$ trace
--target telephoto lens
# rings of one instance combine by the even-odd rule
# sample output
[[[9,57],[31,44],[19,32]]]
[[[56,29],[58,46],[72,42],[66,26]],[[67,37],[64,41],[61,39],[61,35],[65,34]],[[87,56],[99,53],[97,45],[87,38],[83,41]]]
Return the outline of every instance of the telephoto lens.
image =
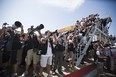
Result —
[[[41,24],[35,28],[37,29],[35,30],[40,30],[44,28],[44,26],[45,25]]]
[[[15,21],[15,22],[12,27],[14,29],[18,28],[22,26],[22,23],[19,21]]]
[[[56,30],[53,32],[51,32],[51,36],[56,33],[57,35],[58,33],[58,31]]]
[[[44,26],[45,25],[41,24],[35,28],[34,28],[33,24],[31,27],[31,31],[30,34],[33,34],[34,32],[35,31],[40,30],[44,28]]]

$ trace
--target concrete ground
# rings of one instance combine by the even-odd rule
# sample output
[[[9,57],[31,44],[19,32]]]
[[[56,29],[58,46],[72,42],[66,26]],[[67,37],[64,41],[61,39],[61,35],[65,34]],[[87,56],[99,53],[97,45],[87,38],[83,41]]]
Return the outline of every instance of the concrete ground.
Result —
[[[116,77],[116,71],[114,72],[109,71],[105,70],[104,73],[105,71],[105,75],[97,75],[96,77]],[[70,68],[66,65],[68,65],[68,62],[64,61],[63,64],[63,68],[62,66],[63,69],[62,70],[65,75],[67,75],[71,73],[71,71],[67,68]],[[9,66],[8,69],[4,74],[5,75],[0,75],[0,77],[11,77],[12,69],[13,68]],[[19,65],[18,72],[18,77],[21,77],[22,74],[25,70],[25,68],[20,66]],[[17,55],[18,59],[18,63],[20,64],[21,60],[21,56],[22,52],[21,50],[19,51],[18,52],[18,57]],[[30,67],[31,67],[29,70],[29,75],[26,77],[33,77],[32,74],[33,69],[31,65]],[[90,64],[86,62],[85,64],[82,64],[78,67],[77,68],[76,66],[77,70],[87,65],[88,64]],[[52,76],[54,77],[61,77],[58,73],[56,69],[57,74],[55,75]],[[44,74],[45,77],[47,77],[46,69],[45,69],[43,74]],[[39,72],[39,66],[40,68],[39,64],[37,68],[38,70],[38,74]],[[2,53],[0,51],[0,57],[1,57]],[[116,50],[113,50],[114,53]],[[0,64],[1,66],[1,62],[0,60]],[[38,76],[39,77],[39,73]],[[91,62],[90,61],[90,63],[91,63]],[[115,69],[116,69],[116,68],[115,67]],[[51,72],[52,74],[52,71]],[[115,76],[113,76],[113,75],[114,75]],[[1,59],[1,58],[0,58],[0,59]]]

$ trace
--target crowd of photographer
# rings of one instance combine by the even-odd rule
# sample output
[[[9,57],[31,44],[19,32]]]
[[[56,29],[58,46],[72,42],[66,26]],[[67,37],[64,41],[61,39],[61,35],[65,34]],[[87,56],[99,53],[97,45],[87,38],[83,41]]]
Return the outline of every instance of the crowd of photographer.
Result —
[[[69,69],[72,73],[75,69],[76,71],[75,64],[75,59],[77,59],[77,57],[81,55],[81,51],[84,47],[87,42],[88,36],[92,28],[92,27],[96,26],[100,29],[106,33],[107,33],[108,29],[106,25],[107,24],[112,21],[110,17],[104,19],[100,19],[98,14],[92,14],[85,18],[84,18],[80,21],[76,21],[75,27],[74,30],[66,31],[68,32],[62,32],[62,33],[55,31],[56,32],[52,32],[48,30],[45,32],[45,36],[42,36],[41,31],[44,27],[44,26],[45,25],[41,24],[35,28],[34,29],[32,25],[31,28],[28,28],[28,32],[24,34],[23,25],[21,22],[17,21],[14,23],[12,27],[6,27],[7,23],[5,23],[4,22],[3,27],[0,33],[0,51],[3,52],[2,57],[2,63],[1,68],[5,70],[6,70],[9,65],[13,67],[12,77],[17,77],[18,66],[17,59],[17,51],[21,49],[22,49],[21,60],[22,61],[18,64],[21,65],[25,66],[25,70],[21,76],[23,77],[28,76],[29,72],[29,68],[32,62],[33,66],[33,76],[35,77],[39,74],[39,76],[42,77],[44,77],[43,72],[44,71],[43,68],[47,68],[48,77],[52,77],[52,75],[50,71],[51,70],[51,66],[53,66],[52,68],[53,74],[56,73],[56,69],[57,69],[59,74],[62,76],[64,75],[62,71],[63,61],[66,59],[68,59],[69,63],[67,66],[69,65]],[[99,47],[93,47],[91,48],[95,50],[94,54],[96,52]],[[17,33],[16,28],[21,28],[20,33]],[[40,66],[39,70],[39,73],[38,72],[37,70],[38,62]],[[37,31],[39,34],[39,36],[33,32]],[[99,52],[97,52],[97,58],[100,56]],[[106,28],[105,30],[103,29]],[[94,45],[96,45],[95,43]]]

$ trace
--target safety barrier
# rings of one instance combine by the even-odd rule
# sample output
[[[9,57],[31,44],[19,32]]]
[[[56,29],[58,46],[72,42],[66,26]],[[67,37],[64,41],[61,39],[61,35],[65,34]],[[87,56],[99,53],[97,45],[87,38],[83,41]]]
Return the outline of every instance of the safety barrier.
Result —
[[[96,64],[92,64],[88,65],[84,67],[79,70],[77,70],[73,72],[72,73],[65,76],[63,77],[95,77],[97,74]]]

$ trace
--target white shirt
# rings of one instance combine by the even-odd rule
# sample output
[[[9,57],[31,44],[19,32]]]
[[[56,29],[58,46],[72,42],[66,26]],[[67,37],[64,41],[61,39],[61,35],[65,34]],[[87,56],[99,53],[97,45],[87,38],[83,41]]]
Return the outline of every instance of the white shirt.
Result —
[[[52,50],[51,45],[48,39],[47,51],[47,54],[46,55],[52,56]]]
[[[100,51],[96,51],[96,55],[100,56],[98,55],[100,55]]]

